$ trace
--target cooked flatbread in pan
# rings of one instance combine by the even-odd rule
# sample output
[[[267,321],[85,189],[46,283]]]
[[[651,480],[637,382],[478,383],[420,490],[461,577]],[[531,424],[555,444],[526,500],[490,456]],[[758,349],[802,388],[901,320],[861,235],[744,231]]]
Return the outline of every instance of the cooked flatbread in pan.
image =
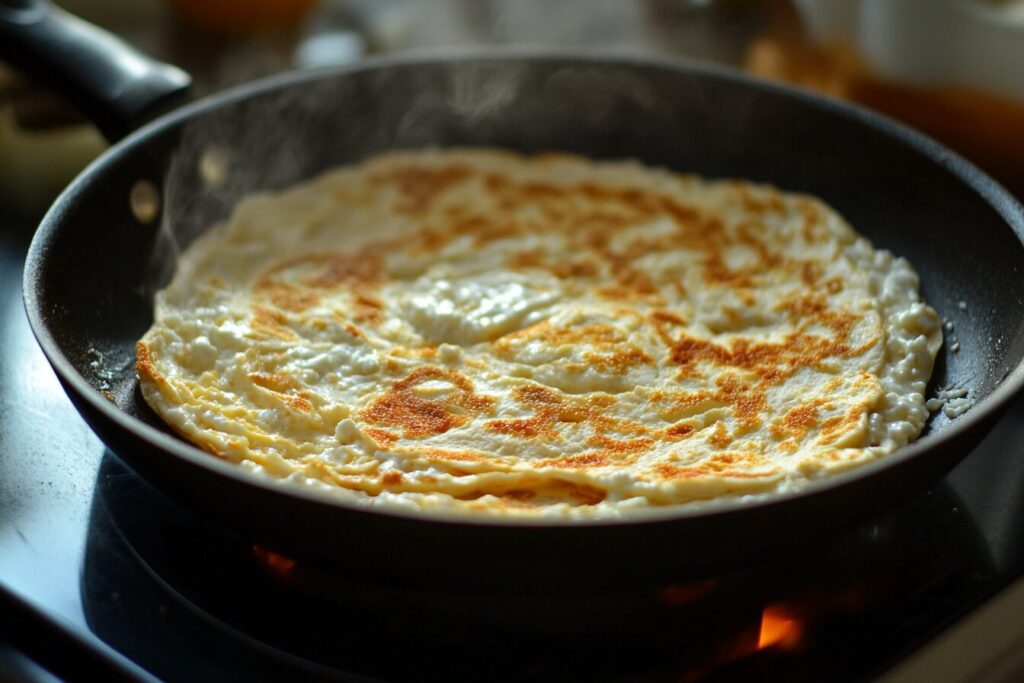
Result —
[[[154,324],[138,345],[138,370],[144,398],[173,429],[205,450],[261,476],[327,490],[361,504],[516,516],[615,517],[642,509],[785,492],[888,455],[918,436],[929,415],[923,396],[942,337],[937,314],[919,298],[917,276],[909,263],[869,244],[821,200],[743,181],[711,181],[626,162],[606,162],[559,154],[528,157],[497,150],[429,150],[391,153],[327,173],[286,191],[252,195],[182,255],[173,283],[157,296]]]

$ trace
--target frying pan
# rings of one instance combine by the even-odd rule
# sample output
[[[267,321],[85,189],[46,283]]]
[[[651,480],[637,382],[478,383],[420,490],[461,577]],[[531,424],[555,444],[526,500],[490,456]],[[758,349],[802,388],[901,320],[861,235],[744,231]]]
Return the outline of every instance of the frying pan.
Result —
[[[27,257],[23,292],[31,326],[73,403],[110,449],[150,482],[202,515],[238,530],[270,548],[386,580],[517,590],[542,586],[579,587],[733,570],[767,552],[833,533],[915,495],[951,468],[982,438],[1024,382],[1024,256],[1022,208],[1008,193],[966,160],[911,130],[864,110],[704,64],[582,54],[507,51],[370,60],[348,68],[287,74],[218,94],[162,115],[116,143],[69,186],[42,220]],[[500,146],[528,152],[556,149],[602,158],[627,158],[712,177],[743,177],[822,197],[876,244],[909,258],[921,276],[923,296],[953,325],[959,353],[946,341],[930,389],[949,384],[968,389],[977,405],[956,420],[934,416],[918,441],[889,457],[793,493],[756,501],[725,500],[703,509],[667,508],[626,520],[564,522],[463,519],[371,510],[250,476],[172,436],[139,398],[133,365],[135,342],[150,325],[152,294],[170,279],[176,254],[246,193],[288,185],[335,165],[357,161],[380,150],[428,146]],[[67,19],[34,0],[5,0],[1,40],[29,70],[44,63],[72,98],[83,102],[108,135],[116,137],[184,90],[185,77],[109,44],[99,45],[90,31],[68,32]],[[89,70],[72,57],[87,49]],[[66,54],[52,59],[55,42]]]

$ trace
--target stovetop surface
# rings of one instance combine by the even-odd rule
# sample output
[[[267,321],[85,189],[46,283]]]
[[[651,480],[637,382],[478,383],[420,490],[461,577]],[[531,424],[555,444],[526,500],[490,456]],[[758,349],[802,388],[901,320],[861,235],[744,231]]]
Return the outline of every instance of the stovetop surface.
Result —
[[[896,510],[887,511],[842,536],[782,558],[730,570],[718,576],[592,595],[494,595],[441,593],[348,579],[275,553],[199,519],[149,487],[106,450],[73,409],[33,339],[20,300],[20,274],[31,231],[31,220],[0,216],[0,596],[23,609],[0,609],[0,678],[45,680],[48,674],[26,661],[25,653],[67,677],[87,664],[110,679],[219,680],[335,679],[348,680],[498,680],[595,678],[617,680],[869,680],[890,668],[1024,573],[1024,402],[1018,401],[985,442],[944,480]]]

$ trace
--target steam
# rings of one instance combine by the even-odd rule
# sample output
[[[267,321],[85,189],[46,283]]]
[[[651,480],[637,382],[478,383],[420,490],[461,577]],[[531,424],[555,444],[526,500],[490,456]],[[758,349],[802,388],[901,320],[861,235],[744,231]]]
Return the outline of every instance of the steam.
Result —
[[[249,193],[285,188],[337,165],[358,162],[375,153],[393,149],[464,146],[506,147],[526,152],[565,151],[600,157],[636,157],[657,163],[672,143],[649,132],[678,127],[656,76],[636,67],[591,59],[536,59],[494,56],[455,61],[426,59],[343,74],[313,77],[299,74],[277,86],[258,89],[245,98],[232,97],[197,115],[184,128],[163,184],[164,209],[156,245],[150,260],[147,296],[168,284],[181,251],[212,226],[226,219],[237,202]],[[673,140],[687,137],[684,129]]]

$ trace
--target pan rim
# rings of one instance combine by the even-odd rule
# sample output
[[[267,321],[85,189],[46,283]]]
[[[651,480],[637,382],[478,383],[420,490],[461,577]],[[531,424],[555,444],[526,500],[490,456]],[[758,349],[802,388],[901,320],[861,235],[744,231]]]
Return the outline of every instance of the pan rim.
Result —
[[[1024,361],[1019,362],[989,394],[945,429],[872,462],[789,491],[698,501],[696,508],[686,504],[631,510],[622,517],[505,517],[448,510],[405,509],[397,505],[362,504],[345,499],[333,491],[321,491],[255,475],[145,423],[119,409],[88,382],[65,355],[44,321],[40,291],[35,285],[63,213],[106,167],[116,163],[122,153],[153,135],[181,125],[203,113],[284,88],[394,67],[455,63],[516,61],[530,63],[550,61],[572,65],[649,68],[713,78],[750,89],[773,92],[814,108],[850,119],[910,148],[950,172],[992,207],[1024,246],[1024,206],[1002,186],[968,160],[923,133],[874,111],[786,84],[765,80],[726,66],[688,59],[629,53],[611,53],[590,49],[517,46],[501,48],[457,48],[420,50],[369,58],[352,65],[287,72],[240,85],[180,107],[145,125],[112,146],[89,165],[63,190],[41,221],[27,252],[23,277],[23,300],[30,326],[45,355],[65,386],[118,429],[127,431],[150,446],[239,485],[261,489],[261,495],[297,498],[305,503],[346,512],[396,518],[404,522],[528,530],[617,527],[653,523],[697,523],[708,518],[750,514],[764,508],[819,497],[936,450],[981,423],[999,416],[1024,386]]]

